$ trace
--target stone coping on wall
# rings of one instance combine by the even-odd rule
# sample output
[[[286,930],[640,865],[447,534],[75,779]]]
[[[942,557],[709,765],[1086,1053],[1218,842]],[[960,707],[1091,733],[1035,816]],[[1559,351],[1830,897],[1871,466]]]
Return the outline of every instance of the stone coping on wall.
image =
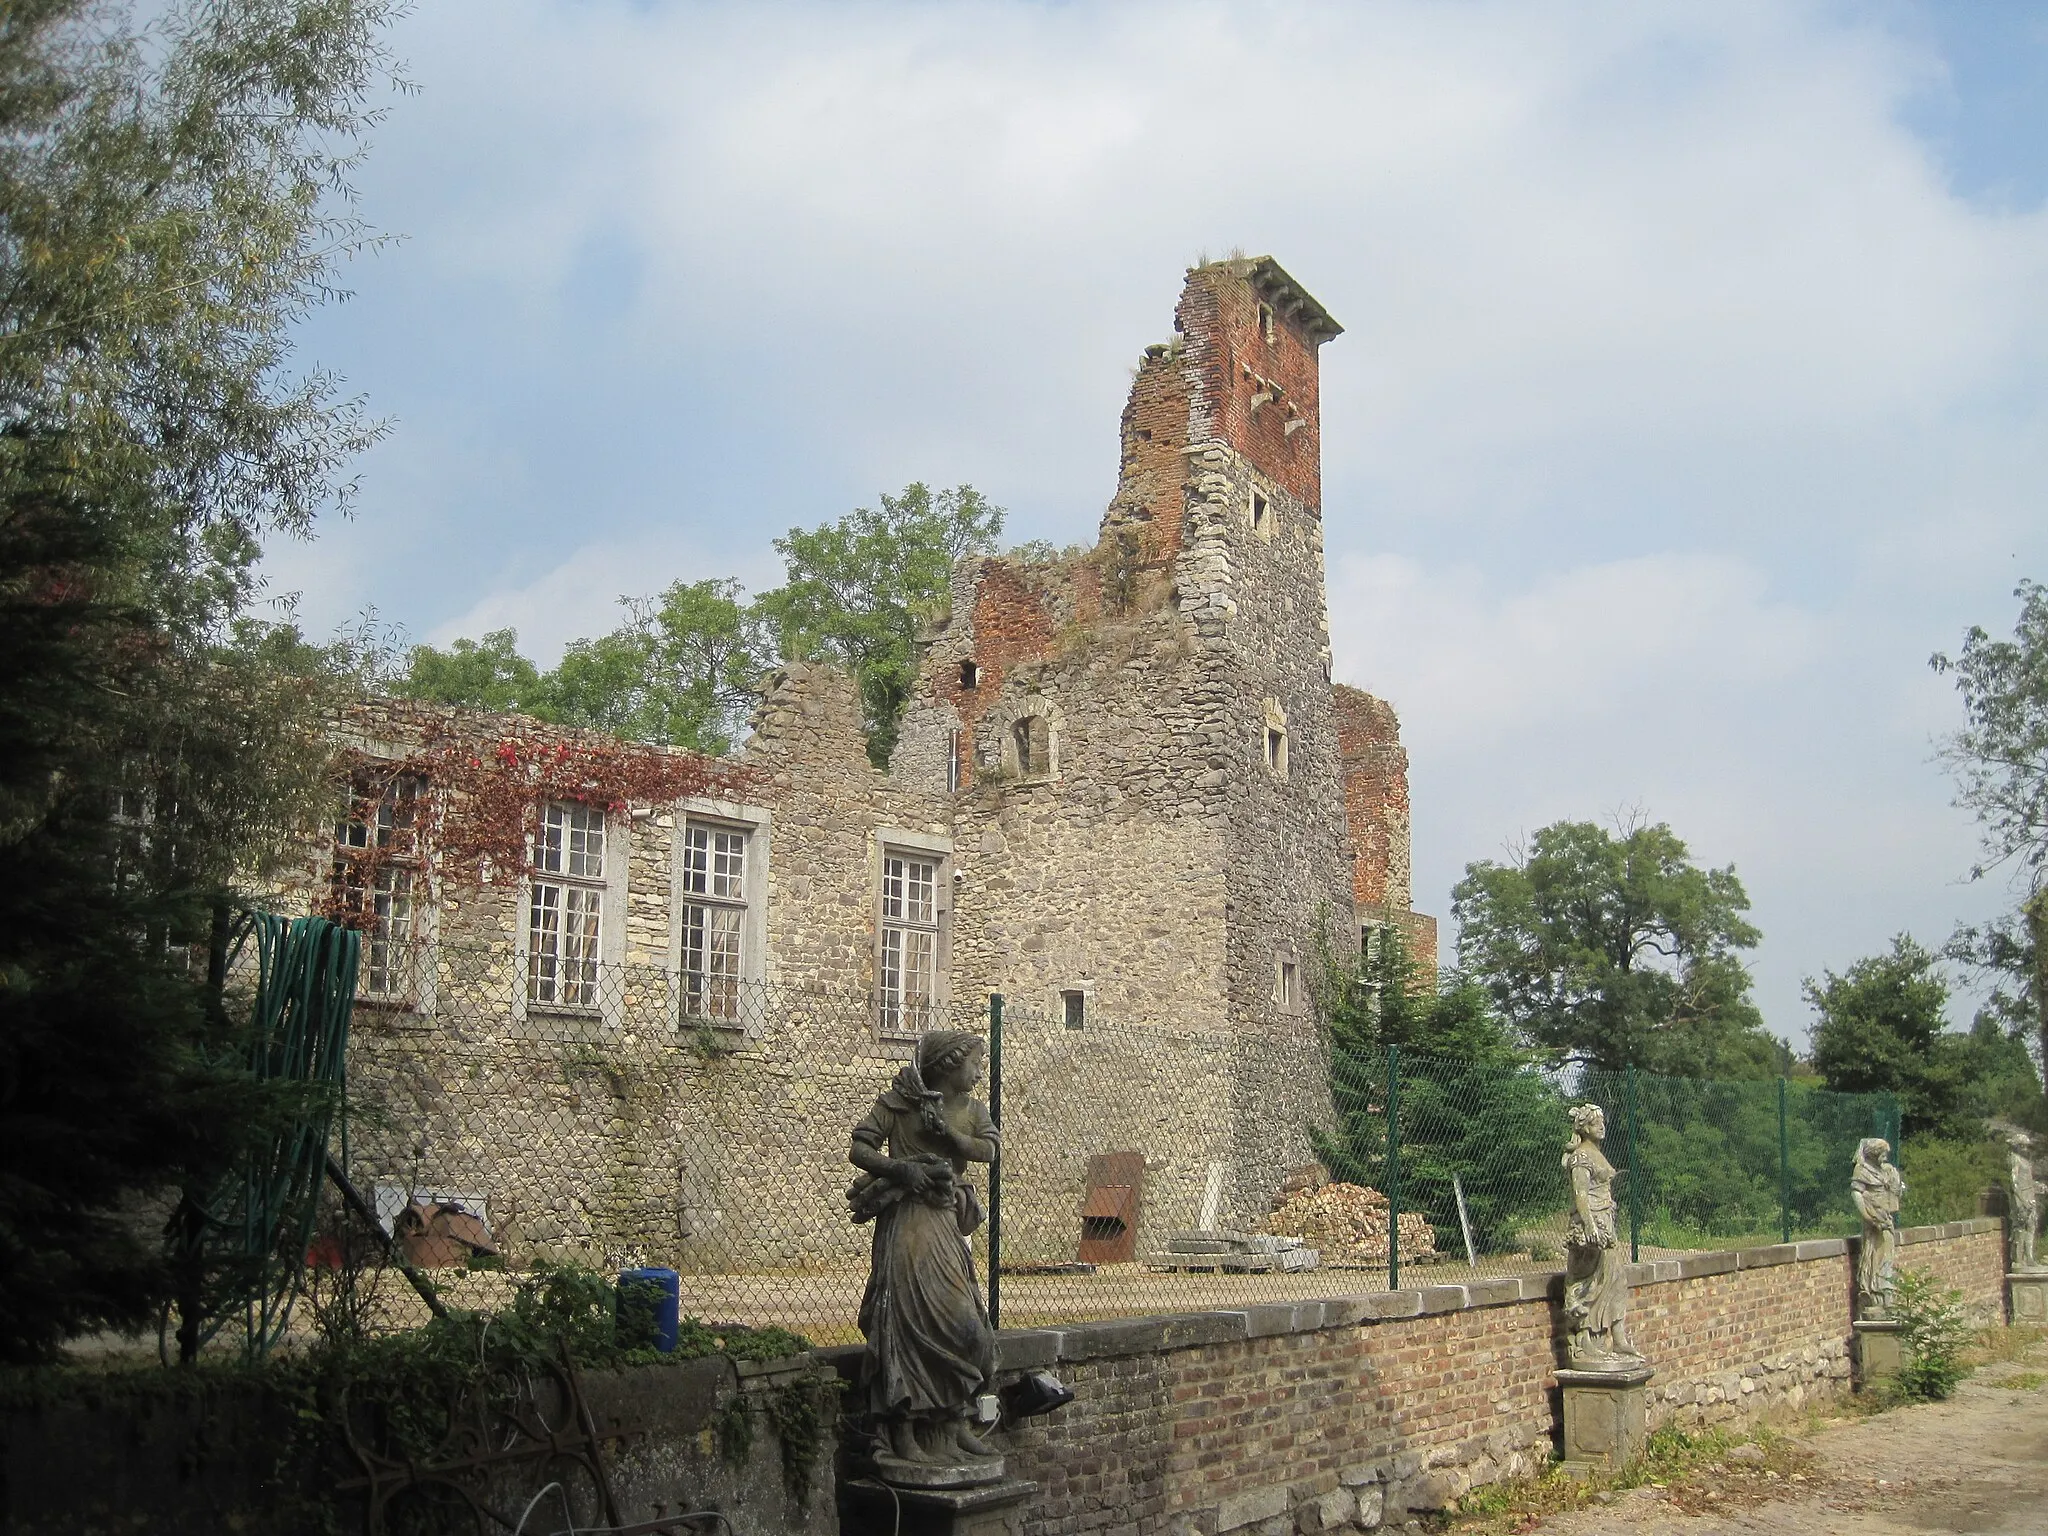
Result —
[[[1060,1363],[1149,1354],[1444,1313],[1560,1298],[1562,1270],[1532,1274],[1231,1309],[1000,1331],[997,1336],[997,1369],[1004,1372],[1045,1369]],[[1844,1258],[1856,1252],[1859,1238],[1831,1238],[1730,1250],[1705,1251],[1629,1265],[1630,1285],[1635,1288],[1799,1262]],[[1997,1218],[1974,1219],[1904,1229],[1899,1233],[1902,1246],[2001,1232]],[[851,1344],[817,1352],[850,1376],[863,1347]]]
[[[1552,1272],[1196,1313],[1000,1331],[996,1339],[999,1371],[1047,1369],[1057,1363],[1161,1352],[1465,1310],[1555,1299],[1562,1293],[1563,1272]],[[1832,1238],[1731,1250],[1707,1251],[1630,1265],[1632,1288],[1793,1263],[1845,1258],[1855,1251],[1859,1238]],[[1947,1240],[2001,1231],[1998,1219],[1974,1219],[1902,1230],[1902,1245]]]

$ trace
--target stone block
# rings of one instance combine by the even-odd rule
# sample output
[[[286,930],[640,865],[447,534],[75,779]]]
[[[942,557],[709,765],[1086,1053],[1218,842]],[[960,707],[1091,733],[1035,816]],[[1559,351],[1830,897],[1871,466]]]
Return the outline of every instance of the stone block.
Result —
[[[1795,1261],[1797,1257],[1797,1245],[1787,1243],[1741,1250],[1738,1255],[1741,1268],[1746,1270],[1777,1266]]]
[[[1296,1512],[1296,1529],[1303,1536],[1318,1536],[1325,1532],[1334,1532],[1352,1521],[1357,1511],[1357,1500],[1349,1490],[1341,1488],[1335,1491],[1319,1495],[1298,1505]]]
[[[1860,1391],[1879,1387],[1896,1378],[1903,1362],[1902,1324],[1894,1320],[1858,1320],[1853,1323],[1855,1356],[1855,1384]]]
[[[1420,1294],[1420,1310],[1425,1315],[1462,1310],[1469,1304],[1468,1288],[1463,1285],[1437,1285],[1423,1288]]]
[[[1287,1491],[1282,1484],[1240,1492],[1226,1497],[1218,1502],[1216,1518],[1217,1536],[1265,1521],[1289,1513]]]
[[[1376,1484],[1359,1490],[1357,1507],[1356,1524],[1365,1529],[1375,1529],[1381,1524],[1384,1511],[1384,1490]]]
[[[1850,1246],[1847,1239],[1835,1238],[1799,1242],[1794,1245],[1797,1258],[1801,1261],[1819,1260],[1847,1256]]]
[[[1691,1255],[1679,1260],[1680,1279],[1690,1279],[1735,1272],[1738,1264],[1737,1255],[1732,1251],[1717,1251]]]
[[[890,1488],[870,1479],[852,1479],[841,1484],[839,1513],[842,1536],[990,1536],[1022,1536],[1024,1516],[1041,1485],[1024,1479],[1006,1478],[1000,1482],[969,1490]]]
[[[1557,1375],[1562,1390],[1564,1427],[1564,1460],[1567,1466],[1617,1472],[1640,1451],[1647,1438],[1647,1384],[1653,1373],[1647,1366],[1633,1370],[1609,1372],[1558,1370]]]
[[[2007,1276],[2008,1314],[2012,1324],[2048,1328],[2048,1272],[2011,1274]]]
[[[1028,1370],[1048,1368],[1059,1361],[1062,1341],[1062,1331],[1047,1329],[1025,1330],[1004,1330],[998,1332],[996,1336],[997,1370]],[[864,1350],[864,1346],[850,1346],[847,1351],[857,1360]]]
[[[1392,1291],[1364,1298],[1364,1317],[1380,1319],[1392,1319],[1420,1316],[1422,1311],[1422,1294],[1416,1291]]]
[[[1469,1283],[1466,1287],[1468,1294],[1468,1305],[1475,1307],[1493,1306],[1520,1301],[1523,1297],[1523,1282],[1521,1277],[1506,1277]]]

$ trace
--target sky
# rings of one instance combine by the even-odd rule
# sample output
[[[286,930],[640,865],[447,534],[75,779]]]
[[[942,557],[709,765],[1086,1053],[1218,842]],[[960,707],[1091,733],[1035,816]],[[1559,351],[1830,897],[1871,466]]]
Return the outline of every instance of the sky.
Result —
[[[267,582],[318,633],[370,610],[420,641],[513,627],[538,660],[617,623],[618,599],[713,575],[773,586],[776,534],[830,519],[912,481],[972,483],[1009,509],[1009,538],[1090,542],[1116,477],[1118,412],[1142,347],[1166,337],[1185,266],[1233,250],[1272,254],[1348,327],[1323,353],[1324,510],[1337,675],[1394,703],[1411,758],[1416,906],[1445,921],[1462,871],[1558,819],[1669,821],[1703,863],[1736,867],[1765,940],[1751,958],[1768,1026],[1799,1043],[1811,1022],[1800,983],[1913,934],[1929,944],[2011,902],[2005,881],[1967,882],[1976,838],[1933,754],[1961,717],[1953,686],[1927,666],[1974,624],[2010,631],[2016,582],[2048,571],[2048,7],[2033,3],[1476,0],[1251,3],[916,0],[701,4],[670,0],[427,0],[394,34],[416,92],[394,99],[359,179],[361,214],[402,240],[342,272],[353,297],[305,324],[300,356],[340,374],[394,430],[360,460],[357,510],[266,557]]]

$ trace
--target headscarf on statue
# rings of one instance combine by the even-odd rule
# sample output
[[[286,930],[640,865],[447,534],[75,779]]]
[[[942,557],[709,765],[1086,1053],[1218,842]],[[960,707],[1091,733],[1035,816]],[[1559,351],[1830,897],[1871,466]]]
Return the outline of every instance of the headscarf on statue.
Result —
[[[947,1137],[943,1092],[929,1088],[927,1078],[946,1070],[969,1051],[984,1045],[981,1036],[967,1031],[933,1030],[920,1037],[912,1059],[900,1069],[888,1090],[878,1097],[877,1108],[898,1115],[915,1112],[925,1134],[943,1140]],[[970,1187],[954,1188],[955,1169],[951,1159],[927,1153],[908,1159],[926,1164],[937,1177],[927,1199],[934,1205],[959,1204],[962,1232],[970,1232],[980,1225],[979,1203]],[[845,1191],[855,1224],[873,1220],[907,1193],[897,1182],[863,1171]],[[855,1131],[856,1137],[874,1140],[872,1133],[863,1138],[864,1127]]]

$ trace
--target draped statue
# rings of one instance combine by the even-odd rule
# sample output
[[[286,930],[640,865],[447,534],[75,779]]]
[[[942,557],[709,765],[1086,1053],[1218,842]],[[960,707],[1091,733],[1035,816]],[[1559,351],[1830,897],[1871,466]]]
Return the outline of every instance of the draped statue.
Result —
[[[1851,1181],[1851,1198],[1862,1221],[1862,1239],[1856,1271],[1858,1316],[1864,1319],[1889,1319],[1896,1286],[1897,1220],[1906,1186],[1899,1170],[1887,1160],[1891,1145],[1884,1139],[1872,1137],[1860,1142]]]
[[[987,1164],[996,1156],[998,1134],[985,1106],[970,1095],[982,1076],[983,1041],[972,1033],[933,1030],[920,1037],[914,1056],[853,1132],[849,1158],[862,1171],[847,1192],[855,1222],[874,1222],[871,1269],[858,1320],[867,1342],[856,1404],[876,1429],[875,1465],[883,1480],[928,1481],[917,1468],[956,1468],[995,1456],[970,1428],[971,1406],[993,1374],[994,1341],[966,1240],[983,1220],[975,1192],[962,1178],[969,1162]]]
[[[1572,1209],[1567,1231],[1567,1258],[1564,1309],[1568,1332],[1567,1356],[1574,1370],[1609,1371],[1642,1365],[1643,1357],[1631,1341],[1626,1328],[1628,1283],[1625,1258],[1618,1245],[1617,1212],[1612,1186],[1616,1171],[1600,1150],[1606,1127],[1604,1113],[1596,1104],[1581,1104],[1572,1109],[1573,1140],[1562,1161],[1571,1185]]]
[[[2030,1273],[2042,1271],[2038,1256],[2041,1186],[2035,1175],[2033,1160],[2035,1139],[2026,1132],[2015,1130],[2007,1134],[2011,1196],[2009,1223],[2010,1244],[2009,1269],[2015,1273]]]

